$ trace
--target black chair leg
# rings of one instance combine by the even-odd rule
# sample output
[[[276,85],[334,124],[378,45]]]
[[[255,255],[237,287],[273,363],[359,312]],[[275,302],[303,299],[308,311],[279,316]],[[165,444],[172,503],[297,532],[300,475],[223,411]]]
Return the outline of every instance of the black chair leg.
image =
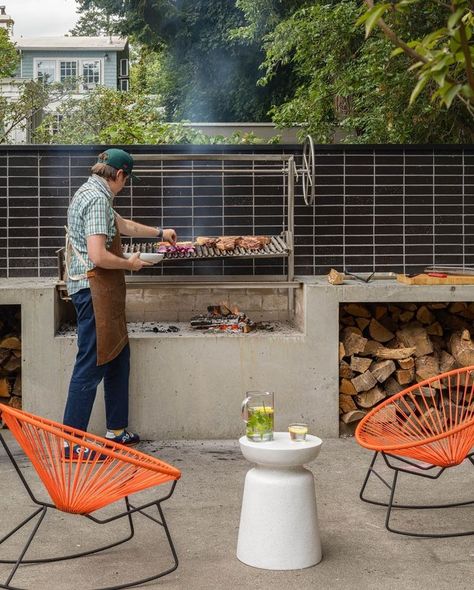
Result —
[[[393,528],[390,523],[393,509],[414,510],[418,509],[423,510],[449,508],[464,506],[474,504],[474,500],[447,504],[433,505],[415,505],[397,504],[395,500],[396,487],[398,482],[399,473],[403,472],[408,474],[431,479],[436,479],[444,470],[440,472],[434,477],[416,473],[407,470],[403,468],[398,469],[394,466],[386,461],[387,466],[395,472],[391,483],[389,483],[375,470],[374,465],[379,452],[375,452],[363,483],[359,496],[362,501],[387,508],[385,522],[385,526],[388,531],[398,534],[408,536],[424,538],[447,538],[474,535],[474,530],[449,533],[424,533],[407,531]],[[364,495],[365,490],[372,473],[390,490],[390,494],[388,502],[378,501],[366,498]],[[468,456],[469,460],[474,464],[472,456]]]
[[[34,538],[47,512],[47,508],[43,507],[39,512],[41,513],[39,518],[34,528],[22,550],[11,571],[7,579],[4,584],[0,584],[0,588],[3,588],[9,590],[16,590],[15,587],[10,585],[10,583],[15,574],[22,562],[24,557]],[[31,518],[27,519],[31,521]],[[22,523],[21,527],[22,525],[26,523]]]

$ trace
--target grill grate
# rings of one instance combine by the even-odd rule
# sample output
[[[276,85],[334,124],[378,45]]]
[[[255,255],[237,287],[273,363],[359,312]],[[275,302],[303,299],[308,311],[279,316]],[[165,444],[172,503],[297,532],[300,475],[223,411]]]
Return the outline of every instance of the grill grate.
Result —
[[[168,252],[164,254],[163,261],[172,260],[194,260],[203,259],[254,258],[268,258],[285,257],[289,255],[289,247],[282,236],[272,236],[269,244],[259,249],[248,249],[241,247],[237,247],[233,250],[229,251],[223,251],[216,248],[195,245],[193,251],[181,252]],[[158,244],[150,242],[143,243],[123,244],[123,253],[133,252],[152,253],[158,252]]]

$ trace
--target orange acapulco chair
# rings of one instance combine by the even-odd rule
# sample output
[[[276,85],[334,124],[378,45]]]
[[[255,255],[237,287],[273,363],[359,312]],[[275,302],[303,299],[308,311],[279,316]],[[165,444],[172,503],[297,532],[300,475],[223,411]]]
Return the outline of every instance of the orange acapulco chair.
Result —
[[[399,474],[404,473],[437,480],[446,469],[459,465],[467,459],[474,465],[474,365],[441,374],[414,385],[389,398],[366,415],[358,425],[355,435],[359,444],[375,452],[360,492],[360,499],[369,503],[387,507],[385,526],[391,532],[418,537],[454,537],[474,534],[474,530],[441,534],[397,530],[390,525],[392,508],[421,509],[447,508],[474,504],[474,500],[441,505],[410,505],[395,503],[395,492]],[[365,498],[364,494],[369,478],[373,473],[390,491],[389,502],[383,502]],[[394,471],[393,481],[389,483],[375,470],[375,462],[380,453],[386,466]]]
[[[140,514],[163,527],[173,558],[173,565],[165,570],[145,578],[116,586],[110,586],[101,590],[116,590],[146,583],[169,574],[177,568],[179,560],[160,504],[171,497],[181,473],[171,465],[133,449],[113,443],[103,438],[0,404],[0,412],[5,423],[31,462],[49,495],[52,502],[41,501],[34,495],[5,440],[0,432],[0,441],[33,502],[40,507],[8,533],[0,537],[0,546],[28,523],[36,518],[35,526],[17,559],[0,559],[0,563],[14,565],[7,579],[0,587],[10,590],[22,590],[10,584],[19,567],[24,564],[42,564],[89,556],[129,541],[135,533],[133,516]],[[127,517],[129,532],[125,538],[95,549],[67,555],[42,559],[25,559],[25,555],[49,509],[54,509],[82,516],[98,524],[105,524]],[[171,482],[170,491],[162,497],[138,506],[132,505],[128,497],[133,493]],[[91,514],[119,500],[125,500],[125,510],[116,515],[102,519]],[[81,452],[76,458],[73,453],[65,453],[65,448],[80,445]],[[158,515],[151,514],[146,509],[158,509]]]

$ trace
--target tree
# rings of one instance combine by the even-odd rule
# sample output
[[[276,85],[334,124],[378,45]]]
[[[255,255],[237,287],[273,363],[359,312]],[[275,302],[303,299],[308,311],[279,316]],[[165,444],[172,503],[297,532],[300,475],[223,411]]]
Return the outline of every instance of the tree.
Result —
[[[375,2],[371,0],[364,0],[368,10],[358,19],[358,24],[365,23],[366,35],[370,34],[374,27],[379,26],[388,39],[398,48],[393,54],[404,54],[409,57],[411,62],[410,69],[417,72],[418,80],[411,94],[410,103],[414,102],[426,86],[433,82],[437,85],[436,91],[432,93],[432,100],[438,100],[449,109],[454,100],[462,101],[470,116],[474,118],[474,4],[468,0],[455,0],[434,3],[441,20],[433,30],[406,40],[400,23],[407,19],[422,6],[426,9],[426,0],[403,0],[396,2]],[[383,20],[385,15],[389,20]]]
[[[165,105],[167,117],[171,120],[187,119],[208,121],[269,120],[268,112],[273,103],[286,96],[291,78],[280,78],[263,87],[257,85],[260,64],[264,57],[259,39],[243,41],[231,33],[246,25],[244,13],[232,0],[183,0],[176,2],[169,0],[79,0],[80,11],[94,7],[102,10],[117,19],[114,29],[124,35],[131,36],[134,42],[141,44],[159,54],[160,63],[153,81],[148,75],[149,91],[161,93]]]
[[[78,144],[129,144],[210,143],[262,143],[259,139],[251,134],[235,134],[229,139],[222,137],[210,137],[181,123],[164,122],[164,110],[158,98],[133,92],[125,93],[105,87],[97,87],[93,92],[81,98],[73,96],[66,97],[56,109],[54,114],[46,115],[35,131],[34,138],[37,143]],[[59,129],[55,129],[55,119],[58,115],[60,119]]]
[[[409,57],[390,58],[393,47],[383,36],[372,36],[365,41],[362,29],[354,25],[361,11],[360,3],[353,0],[330,1],[322,0],[312,2],[282,21],[264,39],[265,52],[264,73],[260,83],[264,84],[281,75],[284,67],[291,65],[297,79],[292,94],[273,109],[274,122],[282,126],[301,124],[303,134],[310,132],[319,142],[332,142],[336,136],[347,142],[368,143],[435,143],[472,141],[474,127],[463,115],[458,105],[449,111],[430,100],[433,89],[429,84],[422,90],[416,103],[408,105],[413,86],[413,73],[407,71],[410,64]],[[411,17],[400,24],[407,38],[427,33],[441,21],[433,1],[429,7],[427,3],[412,10]]]
[[[8,32],[4,29],[0,27],[0,79],[3,78],[13,76],[14,73],[18,64],[18,55],[14,45],[9,39]]]
[[[81,11],[78,21],[75,26],[69,31],[72,36],[108,36],[114,34],[116,24],[116,19],[114,19],[105,11],[94,7]]]
[[[10,98],[0,95],[0,144],[9,143],[12,131],[19,129],[28,129],[32,131],[36,123],[43,115],[44,110],[50,104],[62,99],[67,91],[60,85],[46,85],[41,82],[29,80],[30,81],[18,81],[13,83],[13,90],[16,90],[16,96]]]

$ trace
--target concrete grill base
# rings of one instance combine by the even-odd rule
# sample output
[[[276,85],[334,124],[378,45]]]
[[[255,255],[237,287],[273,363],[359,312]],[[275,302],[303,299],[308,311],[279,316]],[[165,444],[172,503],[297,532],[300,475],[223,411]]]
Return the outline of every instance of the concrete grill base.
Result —
[[[282,331],[244,335],[215,335],[187,332],[166,334],[130,333],[132,354],[130,427],[136,429],[143,437],[152,439],[237,438],[243,431],[240,415],[240,402],[247,390],[265,389],[274,391],[276,404],[275,430],[285,430],[290,421],[307,421],[311,432],[323,438],[338,436],[338,316],[340,302],[472,301],[473,289],[469,286],[406,286],[393,281],[375,281],[367,285],[353,281],[337,287],[328,284],[325,277],[303,279],[295,292],[295,318],[293,324],[283,323]],[[0,304],[22,304],[22,351],[23,403],[25,409],[61,421],[70,376],[76,352],[75,337],[56,336],[57,329],[66,315],[52,279],[2,279],[0,283]],[[103,431],[103,401],[99,390],[90,429],[99,433]],[[278,292],[275,305],[282,306]],[[155,312],[154,321],[163,320]],[[134,321],[139,319],[135,305]]]

